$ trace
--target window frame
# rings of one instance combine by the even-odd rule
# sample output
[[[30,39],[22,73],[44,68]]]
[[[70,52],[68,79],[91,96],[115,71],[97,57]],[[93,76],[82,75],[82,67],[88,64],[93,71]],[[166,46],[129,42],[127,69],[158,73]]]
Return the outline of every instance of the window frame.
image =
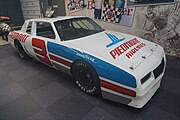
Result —
[[[84,19],[84,20],[87,20],[90,19],[90,22],[93,22],[93,23],[95,26],[98,26],[102,31],[99,32],[105,31],[105,29],[103,29],[100,25],[97,24],[94,20],[91,19],[91,18],[88,18],[88,17],[77,17],[77,18],[70,18],[70,19],[65,19],[65,20],[58,20],[53,22],[53,25],[54,25],[55,29],[57,31],[57,34],[61,40],[62,42],[70,41],[75,39],[82,38],[82,37],[86,37],[86,36],[81,36],[81,37],[73,38],[73,39],[66,39],[66,40],[62,38],[61,34],[59,32],[57,26],[56,26],[56,22],[66,21],[66,20],[72,21],[73,19],[82,19],[83,20]],[[89,34],[89,35],[86,35],[89,36],[89,35],[92,35],[97,33]],[[98,33],[98,32],[97,32]]]
[[[56,38],[56,33],[51,23],[52,22],[42,21],[34,21],[35,25],[35,36],[40,37],[42,37],[48,39],[55,40]],[[50,37],[42,36],[37,34],[38,24],[36,23],[42,23],[40,22],[44,23],[48,23],[49,24],[54,35],[53,39],[52,37]]]
[[[32,33],[33,21],[29,21],[26,27],[25,33],[26,31],[26,33],[31,35]],[[31,24],[30,33],[28,32],[27,31],[30,24]]]

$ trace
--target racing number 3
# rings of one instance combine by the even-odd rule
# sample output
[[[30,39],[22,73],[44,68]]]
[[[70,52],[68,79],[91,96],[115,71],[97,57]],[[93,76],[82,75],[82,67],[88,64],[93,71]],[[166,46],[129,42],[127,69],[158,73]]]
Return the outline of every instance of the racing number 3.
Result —
[[[35,53],[36,57],[44,63],[48,64],[48,65],[52,66],[52,65],[47,55],[47,50],[46,49],[45,42],[42,40],[35,38],[33,38],[32,41],[33,49]]]

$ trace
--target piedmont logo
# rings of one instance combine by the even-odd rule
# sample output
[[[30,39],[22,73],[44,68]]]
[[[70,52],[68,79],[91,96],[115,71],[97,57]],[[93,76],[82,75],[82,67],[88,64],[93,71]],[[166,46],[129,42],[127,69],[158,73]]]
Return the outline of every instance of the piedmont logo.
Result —
[[[123,41],[124,39],[125,41],[125,38],[119,39],[114,35],[107,33],[105,33],[110,39],[112,42],[106,46],[106,48],[110,47],[118,43],[119,42]]]
[[[129,50],[131,47],[136,46],[134,48],[129,51],[126,55],[127,58],[130,58],[135,54],[142,48],[147,44],[141,43],[140,42],[140,41],[135,38],[132,39],[118,46],[109,52],[113,59],[115,59],[121,55],[125,52]]]

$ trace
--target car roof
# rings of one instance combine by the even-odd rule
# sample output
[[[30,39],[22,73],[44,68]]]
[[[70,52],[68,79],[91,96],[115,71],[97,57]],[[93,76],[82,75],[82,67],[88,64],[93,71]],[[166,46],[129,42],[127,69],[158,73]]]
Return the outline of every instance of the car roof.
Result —
[[[29,21],[40,21],[49,22],[53,22],[61,20],[69,19],[76,18],[81,18],[86,16],[59,16],[55,18],[37,18],[26,20]]]

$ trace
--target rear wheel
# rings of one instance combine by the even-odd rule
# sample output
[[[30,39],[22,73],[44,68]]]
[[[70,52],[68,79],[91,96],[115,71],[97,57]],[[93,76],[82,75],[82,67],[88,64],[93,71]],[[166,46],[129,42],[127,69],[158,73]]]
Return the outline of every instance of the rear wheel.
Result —
[[[19,55],[22,59],[28,59],[30,57],[28,55],[24,50],[22,46],[19,41],[15,41],[15,46],[17,51]]]
[[[95,70],[90,64],[83,61],[78,61],[73,64],[72,73],[77,85],[78,85],[79,88],[84,92],[90,94],[99,94],[100,92],[99,81],[99,77]]]

